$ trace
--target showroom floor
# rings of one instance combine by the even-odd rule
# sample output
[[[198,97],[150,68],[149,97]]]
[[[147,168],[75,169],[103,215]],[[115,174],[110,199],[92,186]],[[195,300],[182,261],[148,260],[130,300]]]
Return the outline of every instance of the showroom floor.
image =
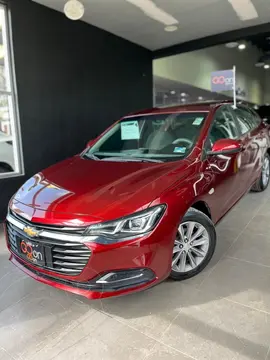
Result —
[[[198,276],[186,282],[178,283],[169,280],[147,291],[124,297],[100,301],[92,301],[57,290],[39,283],[26,276],[8,262],[8,255],[2,234],[0,246],[0,359],[63,360],[105,360],[204,359],[211,360],[270,359],[270,188],[266,192],[259,194],[249,193],[222,222],[218,227],[218,245],[216,253],[208,268]]]

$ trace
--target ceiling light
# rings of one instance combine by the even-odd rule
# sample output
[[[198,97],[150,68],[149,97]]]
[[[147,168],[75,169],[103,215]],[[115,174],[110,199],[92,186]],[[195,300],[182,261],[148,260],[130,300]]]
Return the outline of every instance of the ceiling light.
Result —
[[[186,99],[185,98],[181,98],[181,102],[186,102]]]
[[[186,97],[188,95],[184,92],[183,91],[180,95],[183,97]]]
[[[80,1],[76,0],[71,0],[67,1],[64,7],[64,12],[67,17],[71,20],[77,20],[81,19],[84,14],[84,6]]]
[[[264,69],[269,69],[270,67],[270,65],[269,64],[265,64],[264,67]]]
[[[203,99],[202,95],[201,97],[200,95],[198,98],[199,101],[202,101]]]
[[[230,42],[224,45],[228,48],[234,48],[238,46],[238,42]]]
[[[163,24],[167,27],[168,26],[174,25],[179,23],[177,19],[176,19],[171,15],[160,8],[152,1],[150,0],[125,0],[138,8],[149,17]],[[165,30],[168,31],[175,31],[176,29],[174,30]]]
[[[172,90],[169,92],[173,95],[175,95],[177,93],[173,90]]]
[[[228,1],[232,6],[234,10],[240,19],[240,20],[244,21],[253,19],[258,18],[258,14],[256,9],[251,0],[228,0]]]
[[[264,66],[264,62],[260,62],[260,61],[256,63],[255,66],[258,67],[263,67]]]
[[[243,50],[246,49],[246,45],[242,43],[243,44],[239,44],[238,47],[239,50]]]
[[[178,28],[178,26],[174,25],[171,25],[167,26],[163,29],[168,32],[173,32],[177,30]]]

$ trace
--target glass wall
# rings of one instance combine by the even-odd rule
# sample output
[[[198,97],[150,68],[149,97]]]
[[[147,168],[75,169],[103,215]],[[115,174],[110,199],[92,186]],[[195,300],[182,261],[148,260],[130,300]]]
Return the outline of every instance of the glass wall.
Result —
[[[0,4],[0,178],[8,177],[23,174],[23,166],[21,140],[20,134],[19,115],[17,104],[15,77],[15,73],[13,65],[11,37],[10,22],[8,11],[5,5]]]
[[[255,44],[251,41],[243,41],[219,45],[194,51],[157,59],[153,63],[154,87],[154,101],[156,106],[168,106],[176,104],[180,104],[198,102],[210,100],[224,100],[233,98],[233,91],[219,92],[214,92],[211,80],[212,74],[221,71],[236,68],[236,94],[237,100],[248,103],[254,106],[255,108],[265,103],[266,85],[270,83],[270,56],[266,63],[259,67],[258,59],[260,59],[263,54],[262,50]]]

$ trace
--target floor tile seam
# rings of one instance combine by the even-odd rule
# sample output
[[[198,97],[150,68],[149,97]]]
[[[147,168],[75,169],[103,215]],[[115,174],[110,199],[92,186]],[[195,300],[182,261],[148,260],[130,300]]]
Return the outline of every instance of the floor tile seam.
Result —
[[[72,323],[71,325],[75,323],[76,324],[75,327],[70,328],[64,336],[57,341],[57,342],[53,344],[54,347],[58,345],[63,339],[65,337],[71,332],[77,329],[83,322],[83,319],[82,321],[78,321],[76,318]],[[55,355],[49,360],[53,359],[57,356],[62,352],[69,348],[69,347],[62,350],[56,355]],[[79,339],[76,343],[74,343],[71,347],[77,343],[81,340],[90,335],[88,334]],[[46,345],[36,353],[35,356],[43,350],[47,348],[45,347],[48,347],[48,345]],[[104,319],[98,326],[107,320],[105,319]],[[94,309],[94,311],[98,312],[100,311],[98,311]],[[93,328],[92,332],[94,330]],[[91,315],[90,313],[89,316]],[[88,317],[85,319],[86,320]]]
[[[255,262],[241,258],[236,257],[228,255],[224,255],[223,259],[231,259],[246,263],[262,267],[266,268],[270,268],[270,265],[266,265],[261,263]]]
[[[1,292],[0,299],[1,301],[1,299],[6,292],[12,287],[18,283],[21,279],[17,279],[9,285],[3,292]]]
[[[225,296],[219,296],[217,297],[219,298],[215,300],[225,300],[231,303],[233,303],[239,305],[239,306],[247,308],[270,316],[270,310],[269,312],[265,310],[260,309],[255,307],[250,306],[240,302],[236,301]],[[206,294],[207,292],[201,289],[196,289],[197,291],[201,293],[205,293]],[[210,291],[210,293],[215,296],[217,296],[215,293]],[[177,317],[181,315],[181,310],[177,316]]]
[[[30,296],[31,296],[32,293],[30,293],[26,294],[26,295],[15,302],[11,304],[10,304],[5,308],[1,310],[0,311],[0,315],[1,317],[1,313],[9,309],[13,306],[17,305],[18,304]]]
[[[265,360],[269,359],[268,358],[268,356],[270,352],[270,345],[269,345],[267,353],[265,357]]]
[[[0,349],[1,350],[2,350],[13,360],[17,360],[11,353],[1,346]],[[20,360],[22,360],[24,359],[20,357]]]
[[[230,299],[226,297],[221,297],[217,300],[224,300],[230,303],[232,303],[240,307],[251,310],[258,312],[256,313],[261,313],[264,315],[270,316],[270,312],[268,312],[264,310],[252,307],[248,305]],[[191,358],[197,360],[191,356],[190,355],[180,351],[177,349],[162,342],[162,341],[158,341],[164,345],[173,349],[180,352],[185,355],[191,357]],[[181,310],[179,313],[172,322],[169,327],[170,327],[175,320],[180,316],[181,316]],[[266,360],[270,352],[270,344],[269,344],[267,353],[265,359]],[[204,291],[197,289],[198,292],[203,293]]]
[[[3,279],[7,276],[12,273],[12,270],[5,273],[5,274],[0,277],[0,283],[2,280]]]
[[[159,341],[156,341],[156,342],[151,350],[151,351],[155,349],[158,345],[162,345],[168,348],[169,349],[173,350],[178,353],[182,355],[183,355],[189,359],[195,360],[199,360],[199,359],[194,357],[189,354],[183,352],[176,348],[175,348],[172,346]],[[142,360],[147,360],[148,357],[152,355],[150,354],[146,355]]]
[[[201,288],[206,280],[209,278],[213,271],[214,271],[221,261],[226,255],[230,249],[236,242],[241,235],[242,234],[242,230],[236,237],[233,241],[232,243],[224,254],[218,260],[214,266],[210,269],[209,270],[207,275],[205,276],[197,287],[198,289],[202,289]]]
[[[76,341],[76,342],[60,351],[60,352],[52,357],[46,360],[52,360],[59,356],[60,354],[69,349],[70,349],[82,341],[86,338],[90,336],[93,329],[90,333],[82,337]],[[102,324],[102,323],[106,321],[106,319],[102,321],[98,326]],[[77,326],[75,328],[70,331],[74,330]],[[78,324],[79,325],[82,323]]]
[[[227,297],[222,297],[222,300],[226,300],[228,302],[233,303],[240,306],[251,310],[256,311],[265,315],[269,315],[270,317],[270,312],[248,305],[237,301],[229,298]]]
[[[64,336],[62,338],[58,339],[56,343],[48,345],[48,344],[43,346],[43,347],[36,352],[32,358],[35,359],[38,354],[43,351],[47,348],[51,346],[52,345],[54,347],[58,345],[66,335],[67,335],[72,331],[76,329],[80,324],[77,320],[74,320],[72,324],[77,323],[77,325],[73,328],[69,329],[65,335],[64,333]]]
[[[124,321],[120,321],[122,320],[112,315],[105,312],[105,316],[106,315],[112,318],[123,325],[126,326],[131,329],[154,341],[155,342],[153,346],[154,349],[155,345],[160,344],[167,347],[172,349],[185,356],[189,357],[189,358],[194,360],[198,360],[190,355],[183,352],[178,349],[175,348],[150,335],[145,333],[131,325]],[[181,311],[181,309],[179,312],[171,322],[166,329],[166,331],[167,331],[175,320],[179,315]],[[165,332],[164,330],[162,333],[162,337],[165,333]],[[148,355],[149,356],[148,354],[146,358],[143,358],[143,360],[147,359]],[[103,311],[99,311],[102,312],[103,314]]]
[[[226,251],[220,258],[217,262],[208,273],[199,285],[198,288],[200,289],[205,281],[209,278],[212,273],[221,261],[228,253],[246,229],[251,222],[255,217],[257,215],[261,208],[267,200],[265,200],[263,204],[260,205],[246,225],[240,232],[236,237],[232,243],[228,248]]]

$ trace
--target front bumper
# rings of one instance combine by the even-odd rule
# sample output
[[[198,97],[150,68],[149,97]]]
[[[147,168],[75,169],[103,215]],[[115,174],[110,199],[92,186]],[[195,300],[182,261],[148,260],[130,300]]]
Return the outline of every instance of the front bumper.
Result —
[[[68,280],[64,280],[51,275],[48,275],[42,272],[31,267],[13,254],[11,252],[10,260],[12,263],[25,273],[34,279],[38,281],[53,287],[79,295],[83,296],[89,299],[98,299],[110,297],[115,296],[119,296],[143,290],[149,288],[162,280],[158,280],[153,276],[146,281],[148,282],[142,282],[134,286],[131,284],[121,287],[114,287],[96,284],[95,278],[91,281],[87,282],[79,282]],[[154,273],[150,272],[151,276]]]
[[[171,260],[174,235],[175,229],[163,217],[155,230],[151,233],[141,238],[120,243],[103,245],[95,243],[88,243],[84,244],[91,250],[91,255],[86,265],[80,274],[75,276],[62,274],[37,266],[23,259],[8,246],[11,252],[10,260],[18,267],[31,277],[39,281],[54,287],[77,294],[84,296],[90,299],[97,299],[122,295],[142,290],[152,286],[164,280],[169,274],[171,270]],[[123,276],[123,272],[127,275],[125,281],[121,281],[116,277],[115,281],[103,282],[99,282],[100,279],[106,279],[106,274],[112,273]]]

